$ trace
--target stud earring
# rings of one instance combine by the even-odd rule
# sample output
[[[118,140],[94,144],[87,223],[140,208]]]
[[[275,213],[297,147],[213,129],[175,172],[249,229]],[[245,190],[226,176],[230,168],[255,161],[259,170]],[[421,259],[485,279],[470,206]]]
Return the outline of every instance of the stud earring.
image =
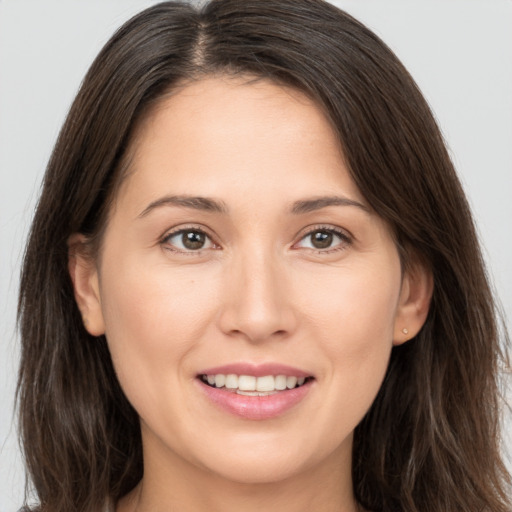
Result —
[[[409,332],[407,328],[403,328],[402,330],[403,334],[408,334]]]

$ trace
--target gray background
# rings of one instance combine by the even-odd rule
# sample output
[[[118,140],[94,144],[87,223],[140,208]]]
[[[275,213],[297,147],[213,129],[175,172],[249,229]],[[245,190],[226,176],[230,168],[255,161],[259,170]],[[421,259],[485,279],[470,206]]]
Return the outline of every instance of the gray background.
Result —
[[[23,470],[16,439],[12,408],[18,355],[15,319],[18,274],[24,241],[47,160],[67,110],[91,61],[115,29],[132,14],[156,2],[145,0],[0,0],[0,355],[0,512],[14,511],[21,505],[23,492]],[[370,26],[392,47],[416,79],[436,114],[473,207],[493,280],[508,318],[512,316],[512,2],[508,0],[344,0],[334,2]],[[508,423],[508,444],[512,442],[510,417]]]

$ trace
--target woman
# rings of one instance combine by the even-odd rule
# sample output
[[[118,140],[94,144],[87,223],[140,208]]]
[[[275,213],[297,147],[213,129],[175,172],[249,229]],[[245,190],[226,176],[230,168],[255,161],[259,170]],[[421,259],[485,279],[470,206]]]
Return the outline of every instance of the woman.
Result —
[[[198,9],[179,3],[164,3],[148,9],[124,25],[106,45],[88,72],[52,154],[27,248],[20,293],[20,321],[23,347],[19,381],[20,422],[28,468],[44,511],[116,509],[120,512],[167,510],[306,510],[339,511],[508,510],[509,477],[499,457],[497,370],[500,354],[495,312],[468,206],[432,115],[411,78],[387,47],[365,27],[327,3],[306,0],[250,1],[219,0]]]

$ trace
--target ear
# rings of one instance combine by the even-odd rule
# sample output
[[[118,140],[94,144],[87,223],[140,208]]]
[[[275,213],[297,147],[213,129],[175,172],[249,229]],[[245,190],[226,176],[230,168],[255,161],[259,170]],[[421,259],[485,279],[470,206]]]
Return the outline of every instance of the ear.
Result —
[[[410,265],[409,269],[405,271],[403,276],[400,297],[395,319],[393,345],[400,345],[409,340],[417,335],[426,320],[433,291],[433,279],[431,271],[424,265],[420,263],[415,263]]]
[[[68,268],[73,285],[75,298],[83,319],[84,326],[89,333],[94,336],[99,336],[105,333],[105,326],[101,306],[101,302],[97,266],[95,261],[88,253],[86,236],[75,232],[68,240]]]

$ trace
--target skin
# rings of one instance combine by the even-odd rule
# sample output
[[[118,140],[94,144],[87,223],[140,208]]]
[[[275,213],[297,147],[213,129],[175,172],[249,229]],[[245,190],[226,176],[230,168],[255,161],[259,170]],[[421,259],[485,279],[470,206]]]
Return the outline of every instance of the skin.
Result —
[[[352,432],[370,406],[382,382],[393,344],[401,344],[417,334],[425,319],[432,287],[430,275],[418,265],[404,275],[389,227],[371,210],[349,175],[337,140],[324,114],[301,93],[264,81],[248,83],[239,78],[213,77],[189,84],[164,98],[137,129],[129,173],[120,188],[108,222],[99,256],[92,260],[81,247],[86,241],[80,234],[71,238],[70,270],[78,303],[90,334],[106,334],[120,384],[141,418],[145,472],[141,484],[118,504],[117,511],[310,511],[356,511],[351,478]],[[283,414],[269,420],[247,420],[218,409],[198,391],[197,375],[202,369],[239,361],[283,363],[306,371],[315,378],[304,400]],[[166,196],[209,197],[224,206],[221,212],[157,202]],[[358,203],[325,206],[305,212],[292,212],[294,202],[335,195]],[[168,234],[183,228],[208,234],[202,250],[188,250],[180,246],[181,236]],[[328,248],[313,247],[311,231],[339,231]]]

